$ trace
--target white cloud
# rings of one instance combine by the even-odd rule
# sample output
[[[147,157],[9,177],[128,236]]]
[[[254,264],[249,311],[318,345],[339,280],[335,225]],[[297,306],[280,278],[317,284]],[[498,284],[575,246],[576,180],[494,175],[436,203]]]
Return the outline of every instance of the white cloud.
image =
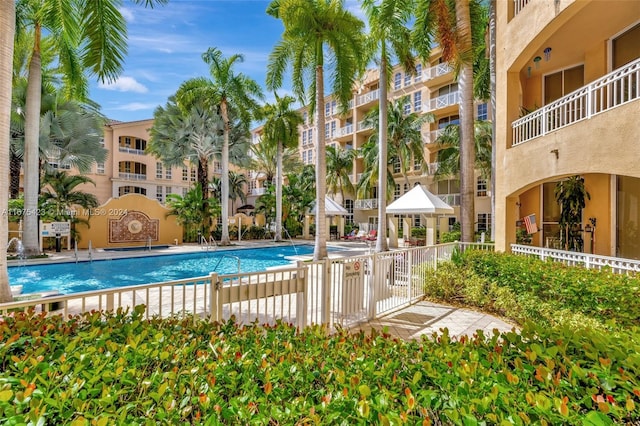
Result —
[[[124,92],[146,93],[148,92],[148,88],[134,79],[133,77],[128,77],[124,76],[119,78],[115,81],[110,83],[99,83],[98,87],[102,89],[109,90]]]
[[[133,13],[132,10],[123,7],[123,8],[120,9],[120,12],[127,22],[130,23],[135,21],[135,18]]]
[[[111,108],[109,109],[116,110],[133,111],[148,110],[152,110],[154,109],[159,105],[154,103],[149,103],[133,102],[131,103],[125,104],[118,107]]]

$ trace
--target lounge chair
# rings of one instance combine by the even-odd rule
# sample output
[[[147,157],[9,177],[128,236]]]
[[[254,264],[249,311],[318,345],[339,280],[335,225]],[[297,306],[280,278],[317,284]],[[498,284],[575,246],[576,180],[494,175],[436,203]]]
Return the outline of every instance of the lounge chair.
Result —
[[[356,231],[354,228],[350,233],[341,237],[342,239],[347,240],[354,239],[356,236]]]
[[[368,235],[364,238],[367,241],[373,241],[377,240],[377,230],[371,230]]]

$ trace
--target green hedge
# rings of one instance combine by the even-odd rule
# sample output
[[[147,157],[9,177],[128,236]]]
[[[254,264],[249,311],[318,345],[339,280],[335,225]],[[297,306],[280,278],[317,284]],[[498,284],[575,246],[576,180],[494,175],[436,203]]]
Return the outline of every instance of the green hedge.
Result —
[[[70,424],[74,425],[147,424],[183,425],[200,424],[452,424],[609,424],[639,420],[640,336],[623,336],[565,329],[555,330],[525,326],[520,334],[514,332],[454,340],[446,333],[412,342],[399,341],[383,334],[349,334],[344,329],[332,334],[318,326],[299,331],[289,325],[240,327],[231,322],[218,324],[192,319],[143,320],[139,306],[131,316],[121,312],[114,315],[87,314],[65,321],[60,317],[47,318],[19,313],[0,322],[0,414],[3,424]]]

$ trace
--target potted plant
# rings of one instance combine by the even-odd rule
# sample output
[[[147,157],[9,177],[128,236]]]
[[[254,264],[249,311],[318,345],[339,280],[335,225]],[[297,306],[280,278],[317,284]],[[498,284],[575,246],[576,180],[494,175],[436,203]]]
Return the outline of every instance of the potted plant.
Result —
[[[561,208],[559,224],[561,229],[561,244],[565,250],[582,251],[583,247],[582,231],[581,227],[582,221],[582,212],[585,207],[587,198],[590,200],[590,195],[587,191],[584,184],[584,178],[577,176],[573,176],[557,183],[554,194]]]

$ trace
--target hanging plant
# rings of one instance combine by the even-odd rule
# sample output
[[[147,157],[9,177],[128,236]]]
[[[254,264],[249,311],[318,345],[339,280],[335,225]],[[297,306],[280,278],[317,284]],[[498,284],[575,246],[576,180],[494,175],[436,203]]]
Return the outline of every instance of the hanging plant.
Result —
[[[584,184],[584,178],[576,175],[557,183],[554,193],[555,197],[561,208],[559,224],[561,228],[561,243],[565,250],[582,251],[583,245],[581,230],[582,216],[582,212],[585,207],[587,198],[590,200],[590,195],[587,191]]]

